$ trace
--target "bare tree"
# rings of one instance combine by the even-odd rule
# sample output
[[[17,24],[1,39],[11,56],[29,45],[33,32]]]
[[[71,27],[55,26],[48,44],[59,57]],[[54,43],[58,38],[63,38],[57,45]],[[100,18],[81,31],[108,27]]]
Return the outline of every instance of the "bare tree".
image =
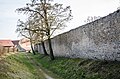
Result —
[[[41,30],[44,32],[45,32],[46,35],[48,39],[48,44],[50,52],[50,56],[51,60],[54,60],[54,58],[52,46],[51,41],[51,37],[54,33],[55,31],[64,27],[66,27],[66,22],[67,22],[72,19],[71,13],[70,6],[68,6],[64,8],[63,5],[64,4],[59,4],[57,3],[53,4],[52,1],[54,0],[32,0],[32,3],[30,3],[26,4],[26,7],[20,8],[17,9],[18,12],[22,12],[26,13],[30,15],[38,14],[41,20],[43,26]]]
[[[33,39],[32,38],[34,34],[31,32],[30,31],[30,30],[25,29],[28,28],[32,28],[30,27],[31,25],[29,21],[25,22],[24,22],[20,20],[18,20],[18,22],[16,32],[18,32],[20,37],[21,36],[22,36],[29,39],[30,41],[32,51],[35,56],[35,52],[33,46]]]
[[[88,19],[83,22],[88,23],[89,23],[94,21],[101,18],[99,17],[101,16],[89,16],[86,18]]]
[[[34,35],[33,39],[34,39],[36,43],[41,43],[43,48],[44,54],[45,56],[48,55],[48,54],[45,48],[44,41],[45,39],[46,41],[46,33],[44,31],[42,19],[40,18],[38,14],[34,13],[36,14],[29,16],[29,18],[32,22],[31,21],[32,25],[32,26],[31,30],[30,28],[25,28],[28,30],[34,33]]]

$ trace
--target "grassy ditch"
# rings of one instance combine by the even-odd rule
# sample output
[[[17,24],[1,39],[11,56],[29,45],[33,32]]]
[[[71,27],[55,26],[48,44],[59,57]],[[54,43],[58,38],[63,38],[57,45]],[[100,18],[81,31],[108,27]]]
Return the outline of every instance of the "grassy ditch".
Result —
[[[40,72],[38,70],[40,69],[37,69],[35,65],[30,62],[26,56],[25,53],[18,53],[14,55],[12,55],[1,60],[0,61],[0,79],[45,79],[44,75]]]
[[[18,53],[14,55],[12,55],[10,56],[1,60],[0,61],[0,79],[46,79],[45,75],[44,77],[43,71],[46,73],[46,74],[50,74],[48,75],[53,77],[51,78],[58,79],[120,79],[120,62],[114,61],[115,62],[111,61],[108,62],[104,61],[98,61],[87,59],[74,59],[59,57],[55,57],[57,58],[53,61],[52,62],[48,56],[39,55],[41,54],[34,55],[30,53],[26,54],[24,53]],[[42,72],[38,69],[43,70]],[[34,62],[29,62],[32,60]],[[63,78],[58,78],[61,77]],[[27,55],[28,57],[26,57]],[[29,59],[27,58],[29,57]],[[58,75],[55,75],[56,74]]]
[[[98,61],[87,59],[73,59],[67,58],[57,57],[54,61],[50,61],[50,58],[48,56],[44,57],[43,55],[37,54],[39,55],[32,56],[35,60],[41,64],[42,66],[43,67],[49,70],[58,75],[64,79],[120,79],[120,62],[114,61],[107,61],[109,62],[103,61]]]

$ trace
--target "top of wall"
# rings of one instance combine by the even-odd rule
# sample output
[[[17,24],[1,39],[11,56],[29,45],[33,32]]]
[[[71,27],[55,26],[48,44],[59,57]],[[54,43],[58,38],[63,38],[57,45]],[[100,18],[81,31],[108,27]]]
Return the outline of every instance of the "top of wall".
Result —
[[[60,36],[67,33],[80,28],[84,28],[89,27],[87,26],[95,23],[100,23],[102,19],[103,20],[107,18],[109,18],[116,15],[117,13],[120,14],[120,10],[116,10],[118,11],[114,11],[114,12],[107,15],[103,17],[101,17],[101,18],[91,22],[77,27],[66,32],[60,34],[56,36],[55,36],[52,38],[50,39],[56,38],[54,37]]]

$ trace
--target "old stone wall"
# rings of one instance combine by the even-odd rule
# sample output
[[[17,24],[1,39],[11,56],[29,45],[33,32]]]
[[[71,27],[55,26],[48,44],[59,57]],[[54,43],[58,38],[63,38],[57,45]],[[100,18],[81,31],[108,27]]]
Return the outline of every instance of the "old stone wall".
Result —
[[[117,12],[112,13],[107,16],[103,17],[98,20],[95,21],[79,27],[71,30],[69,31],[54,37],[51,41],[52,41],[52,45],[55,57],[56,56],[60,56],[76,58],[86,58],[93,59],[110,60],[120,60],[120,11],[115,11]],[[37,50],[41,53],[43,53],[42,46],[38,44],[34,47],[36,47],[36,51]],[[45,41],[45,43],[48,53],[49,51],[47,41]]]

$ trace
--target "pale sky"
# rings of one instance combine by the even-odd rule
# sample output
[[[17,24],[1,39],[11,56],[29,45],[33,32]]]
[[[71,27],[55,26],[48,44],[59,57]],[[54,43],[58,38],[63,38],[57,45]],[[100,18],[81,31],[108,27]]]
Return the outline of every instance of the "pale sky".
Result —
[[[53,0],[60,3],[61,3],[65,5],[70,5],[72,10],[73,19],[68,24],[67,22],[68,26],[64,31],[67,31],[71,29],[75,28],[84,24],[86,23],[84,22],[87,18],[89,16],[100,16],[102,17],[108,15],[108,14],[113,12],[117,10],[117,6],[118,8],[120,4],[119,2],[120,2],[119,0]],[[15,33],[17,22],[17,20],[20,19],[24,20],[26,18],[25,14],[24,16],[21,14],[19,14],[14,10],[20,7],[24,7],[26,3],[30,1],[31,0],[0,0],[0,39],[13,39],[11,40],[17,39],[21,39],[16,36],[19,36]]]

